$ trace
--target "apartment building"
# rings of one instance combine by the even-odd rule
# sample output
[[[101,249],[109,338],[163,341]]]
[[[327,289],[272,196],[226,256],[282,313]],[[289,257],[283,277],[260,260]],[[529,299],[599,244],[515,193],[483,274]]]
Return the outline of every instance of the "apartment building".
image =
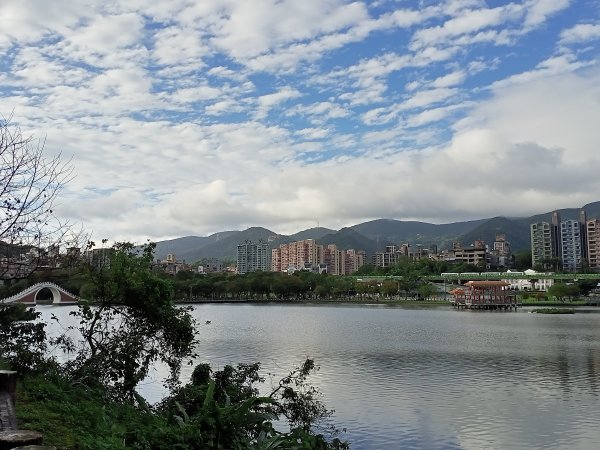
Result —
[[[399,263],[400,259],[403,254],[400,249],[395,245],[387,245],[384,252],[376,252],[373,256],[373,265],[380,267],[388,267],[393,266]],[[408,249],[407,245],[405,248]]]
[[[532,266],[535,267],[540,264],[543,264],[544,261],[549,260],[554,257],[553,247],[553,234],[551,230],[551,224],[547,222],[538,222],[530,224],[531,245],[532,257]]]
[[[551,222],[539,222],[530,224],[531,236],[532,264],[534,267],[541,264],[545,264],[547,268],[554,268],[546,262],[553,259],[561,262],[563,270],[576,272],[583,269],[584,263],[589,257],[588,226],[594,233],[594,225],[588,223],[585,211],[581,209],[578,220],[570,219],[561,221],[558,211],[551,214]]]
[[[586,247],[588,263],[589,268],[591,271],[600,272],[600,219],[591,219],[586,221]]]
[[[349,275],[357,271],[361,267],[365,264],[365,251],[357,251],[353,249],[348,249],[343,252],[343,275]]]
[[[350,274],[354,272],[364,265],[365,259],[365,252],[351,249],[347,250],[339,250],[335,244],[323,245],[319,245],[312,239],[305,239],[307,240],[298,241],[287,244],[282,244],[277,248],[271,250],[271,270],[277,272],[292,272],[298,270],[305,270],[308,268],[317,268],[320,272],[325,271],[329,274],[334,275],[341,275]]]
[[[333,275],[341,275],[343,266],[342,262],[343,260],[342,251],[338,249],[335,244],[330,244],[323,247],[323,262],[327,268],[327,273]]]
[[[583,234],[579,221],[573,220],[566,220],[561,222],[560,227],[560,239],[563,270],[573,272],[581,270],[584,252],[585,243],[583,240]]]
[[[376,252],[372,257],[372,264],[379,267],[389,267],[399,264],[404,259],[409,258],[414,261],[426,258],[437,258],[438,246],[433,244],[427,248],[422,244],[416,244],[413,251],[409,243],[404,243],[399,246],[395,245],[387,245],[384,252]]]
[[[292,270],[298,270],[308,265],[317,264],[321,262],[323,249],[322,246],[317,245],[314,239],[307,239],[305,240],[297,241],[287,244],[282,244],[277,248],[271,250],[271,271],[280,272],[285,272],[292,268]]]
[[[488,264],[488,254],[485,242],[482,240],[476,240],[473,244],[467,247],[463,247],[460,242],[457,241],[453,243],[452,254],[453,254],[454,262],[459,263],[465,263],[483,268],[487,268]]]
[[[262,240],[257,243],[254,243],[250,241],[246,241],[237,246],[237,273],[242,274],[258,271],[268,271],[268,243]]]

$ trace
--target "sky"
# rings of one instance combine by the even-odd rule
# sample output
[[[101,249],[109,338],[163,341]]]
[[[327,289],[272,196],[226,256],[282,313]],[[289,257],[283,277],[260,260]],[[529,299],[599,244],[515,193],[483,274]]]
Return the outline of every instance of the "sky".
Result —
[[[261,226],[288,235],[318,225],[336,229],[378,218],[444,223],[497,216],[526,216],[565,207],[578,207],[600,199],[600,0],[445,1],[241,0],[131,0],[111,2],[100,0],[0,0],[0,113],[25,133],[43,141],[48,158],[59,153],[73,165],[75,176],[64,188],[55,206],[56,214],[82,226],[95,237],[140,242]]]

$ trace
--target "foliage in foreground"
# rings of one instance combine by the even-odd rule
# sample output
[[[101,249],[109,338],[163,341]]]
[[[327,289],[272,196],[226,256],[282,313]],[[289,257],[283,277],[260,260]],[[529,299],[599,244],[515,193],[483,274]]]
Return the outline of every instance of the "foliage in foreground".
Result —
[[[180,388],[154,408],[141,401],[137,404],[115,401],[103,387],[92,388],[74,383],[56,370],[44,375],[30,375],[20,384],[18,404],[19,419],[23,427],[44,432],[46,443],[61,449],[140,449],[179,449],[183,450],[218,449],[348,449],[348,445],[334,438],[330,443],[322,435],[311,432],[314,421],[329,415],[316,397],[309,401],[302,396],[316,394],[315,388],[307,387],[306,378],[314,366],[310,359],[301,367],[291,372],[269,396],[260,397],[256,385],[263,380],[258,374],[259,365],[240,365],[236,368],[229,366],[213,374],[207,365],[198,365],[189,384]],[[287,432],[276,431],[274,421],[279,417],[286,417],[295,425]]]
[[[47,340],[43,323],[35,322],[39,314],[20,305],[2,305],[0,317],[0,363],[28,374],[21,385],[17,411],[22,426],[46,434],[45,442],[64,449],[329,449],[346,449],[348,445],[334,438],[330,443],[318,430],[331,414],[320,401],[320,392],[306,381],[316,367],[310,359],[282,379],[268,396],[260,396],[258,386],[265,381],[259,374],[259,364],[228,367],[213,373],[208,365],[199,365],[194,372],[191,383],[183,387],[177,387],[178,374],[183,360],[193,356],[195,323],[186,309],[175,305],[172,284],[151,271],[152,245],[145,246],[141,253],[129,244],[117,244],[106,252],[97,253],[99,259],[91,261],[85,287],[90,302],[82,302],[73,313],[78,325],[66,327],[64,336]],[[155,407],[150,407],[135,389],[156,362],[166,363],[171,370],[171,395]],[[61,348],[73,357],[63,364],[45,355],[49,344]]]
[[[153,364],[161,362],[170,368],[170,383],[178,379],[182,361],[191,356],[194,341],[195,324],[187,309],[174,304],[172,287],[169,282],[156,276],[151,270],[153,245],[148,244],[139,251],[130,243],[118,243],[109,249],[101,249],[87,268],[86,301],[80,302],[78,309],[69,313],[78,320],[78,327],[67,327],[68,333],[54,341],[73,356],[64,366],[72,379],[90,385],[98,384],[111,388],[111,393],[118,399],[134,399],[136,387],[147,375]]]
[[[10,367],[22,373],[26,373],[41,369],[44,365],[45,361],[46,343],[45,324],[36,321],[40,314],[22,304],[0,304],[0,359],[6,367]]]

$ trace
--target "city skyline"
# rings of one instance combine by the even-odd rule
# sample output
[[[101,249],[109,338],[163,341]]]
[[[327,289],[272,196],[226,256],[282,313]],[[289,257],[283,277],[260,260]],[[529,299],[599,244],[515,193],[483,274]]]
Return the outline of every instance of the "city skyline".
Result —
[[[497,216],[526,216],[598,201],[600,122],[600,7],[596,1],[532,0],[513,2],[462,0],[439,2],[348,2],[339,0],[176,2],[125,1],[109,6],[100,1],[78,2],[31,0],[0,5],[0,88],[1,114],[44,143],[47,154],[71,158],[76,176],[66,187],[55,209],[60,216],[83,224],[96,238],[156,240],[262,226],[285,235],[318,225],[334,229],[378,218],[444,223]]]

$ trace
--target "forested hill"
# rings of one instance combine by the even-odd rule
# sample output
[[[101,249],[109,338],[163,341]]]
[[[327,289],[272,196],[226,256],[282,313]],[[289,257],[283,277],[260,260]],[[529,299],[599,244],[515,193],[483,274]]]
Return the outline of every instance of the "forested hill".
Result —
[[[320,244],[335,244],[341,249],[353,249],[366,251],[368,255],[384,249],[386,245],[408,243],[413,246],[419,244],[424,246],[437,245],[440,250],[451,247],[453,241],[459,240],[463,245],[469,245],[479,238],[491,245],[497,234],[505,234],[514,252],[530,248],[530,224],[534,222],[549,221],[552,211],[548,212],[527,217],[499,217],[444,224],[435,224],[424,222],[389,219],[379,219],[357,224],[340,230],[333,230],[321,227],[306,229],[292,235],[281,235],[263,227],[254,227],[241,231],[224,231],[204,237],[192,236],[157,242],[155,257],[161,259],[170,253],[175,253],[178,259],[193,262],[203,258],[236,259],[237,245],[247,240],[251,241],[266,240],[273,249],[282,244],[304,239],[314,239]],[[600,218],[600,201],[585,205],[583,208],[567,208],[558,210],[562,219],[577,219],[581,209],[585,210],[588,218]]]

